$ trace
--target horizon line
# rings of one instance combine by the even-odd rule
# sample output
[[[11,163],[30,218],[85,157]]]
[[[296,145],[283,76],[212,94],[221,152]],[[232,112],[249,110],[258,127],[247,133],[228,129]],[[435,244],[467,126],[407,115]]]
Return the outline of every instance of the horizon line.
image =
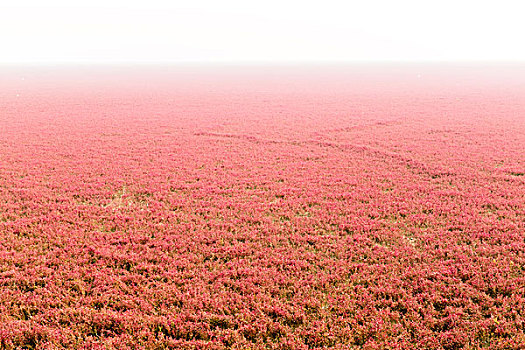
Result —
[[[417,60],[388,60],[378,59],[376,60],[66,60],[62,61],[58,60],[40,60],[6,61],[0,61],[0,66],[53,66],[57,65],[72,66],[111,66],[116,65],[123,66],[127,65],[132,66],[152,66],[156,65],[173,66],[186,66],[190,65],[203,66],[253,66],[290,65],[359,65],[368,64],[372,65],[391,64],[395,65],[418,64],[434,64],[438,65],[459,64],[488,65],[497,64],[509,64],[514,65],[525,64],[525,60],[495,59],[469,59],[447,60],[436,59],[436,60],[423,59]]]

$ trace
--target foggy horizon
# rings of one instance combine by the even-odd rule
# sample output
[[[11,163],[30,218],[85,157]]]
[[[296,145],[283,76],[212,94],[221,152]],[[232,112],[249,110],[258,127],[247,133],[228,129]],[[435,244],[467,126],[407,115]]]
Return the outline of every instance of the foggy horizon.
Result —
[[[522,19],[523,7],[519,2],[502,1],[497,4],[448,0],[433,4],[427,4],[412,0],[403,0],[395,2],[376,0],[364,3],[331,1],[321,3],[306,3],[295,0],[285,1],[270,0],[262,4],[237,0],[228,0],[218,3],[210,0],[184,1],[153,0],[146,3],[137,0],[81,1],[50,0],[43,4],[35,0],[4,1],[0,6],[0,36],[3,45],[0,62],[33,63],[84,63],[224,62],[416,62],[525,61],[525,47],[519,43],[525,30],[525,23]]]

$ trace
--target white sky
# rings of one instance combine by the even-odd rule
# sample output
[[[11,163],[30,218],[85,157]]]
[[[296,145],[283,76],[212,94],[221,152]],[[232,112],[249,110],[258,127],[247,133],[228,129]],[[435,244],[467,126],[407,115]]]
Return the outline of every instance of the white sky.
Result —
[[[0,62],[160,62],[183,61],[368,61],[429,60],[433,61],[466,60],[500,60],[525,61],[525,6],[520,1],[402,0],[321,1],[251,0],[192,0],[188,1],[148,0],[91,0],[87,1],[61,0],[22,0],[0,1]]]

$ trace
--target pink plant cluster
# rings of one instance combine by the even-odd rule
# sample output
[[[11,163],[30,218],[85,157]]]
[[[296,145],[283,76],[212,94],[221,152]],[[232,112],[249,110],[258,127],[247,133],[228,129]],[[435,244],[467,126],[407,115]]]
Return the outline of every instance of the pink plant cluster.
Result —
[[[355,72],[309,75],[280,72],[260,77],[172,73],[168,78],[158,74],[84,72],[71,78],[36,71],[11,75],[0,87],[0,349],[524,349],[525,344],[525,92],[514,85],[459,85],[447,80],[403,80],[403,75],[370,81]]]

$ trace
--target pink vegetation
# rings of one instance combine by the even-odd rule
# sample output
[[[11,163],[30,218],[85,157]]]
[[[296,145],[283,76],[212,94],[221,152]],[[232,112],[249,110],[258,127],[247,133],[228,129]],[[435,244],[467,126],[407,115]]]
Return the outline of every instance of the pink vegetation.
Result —
[[[416,349],[523,349],[525,345],[525,92],[522,81],[506,72],[434,70],[423,67],[410,68],[314,69],[308,74],[299,68],[268,68],[259,75],[257,67],[221,72],[210,70],[161,68],[137,72],[123,69],[54,71],[45,69],[4,71],[0,99],[0,349],[28,348],[143,349],[311,349],[315,348]]]

